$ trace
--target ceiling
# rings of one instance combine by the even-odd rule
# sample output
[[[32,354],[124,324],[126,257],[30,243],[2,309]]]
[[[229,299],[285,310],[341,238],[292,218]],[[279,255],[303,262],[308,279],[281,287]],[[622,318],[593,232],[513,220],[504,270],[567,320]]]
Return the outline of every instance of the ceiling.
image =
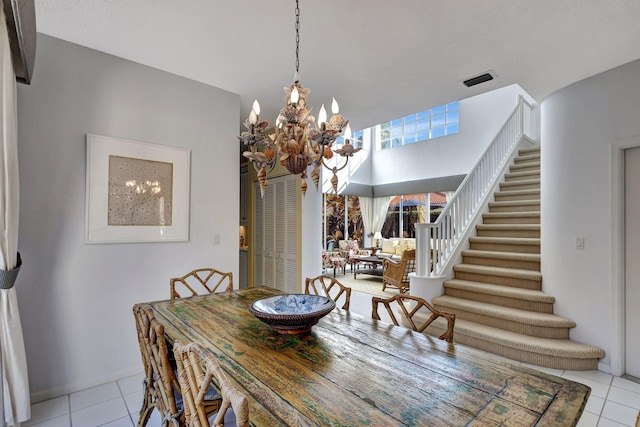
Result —
[[[350,120],[353,129],[360,129],[455,100],[516,83],[538,101],[570,83],[640,58],[640,0],[395,0],[301,0],[300,57],[301,83],[312,90],[308,100],[316,115],[322,102],[328,107],[333,96],[340,102],[340,113]],[[255,97],[262,105],[261,117],[273,122],[283,102],[283,87],[292,83],[295,66],[295,0],[35,0],[38,32],[95,49],[240,94],[242,121],[246,116]],[[467,89],[461,81],[490,70],[497,74],[498,79]]]

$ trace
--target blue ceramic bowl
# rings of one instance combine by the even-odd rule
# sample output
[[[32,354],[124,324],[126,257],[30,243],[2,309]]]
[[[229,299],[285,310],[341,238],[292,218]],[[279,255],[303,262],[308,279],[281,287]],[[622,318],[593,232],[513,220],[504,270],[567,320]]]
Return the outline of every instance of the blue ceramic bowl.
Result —
[[[317,323],[321,318],[333,310],[336,306],[335,302],[328,298],[323,296],[300,294],[287,294],[269,297],[257,300],[250,304],[249,311],[256,317],[273,328],[277,332],[287,334],[303,334],[310,333],[311,327]]]

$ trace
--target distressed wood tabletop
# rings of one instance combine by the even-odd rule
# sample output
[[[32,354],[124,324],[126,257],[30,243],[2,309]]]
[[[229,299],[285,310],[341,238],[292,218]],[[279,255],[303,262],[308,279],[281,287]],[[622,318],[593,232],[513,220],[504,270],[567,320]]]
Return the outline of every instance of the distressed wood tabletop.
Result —
[[[336,308],[316,325],[309,336],[280,335],[252,315],[247,308],[254,300],[283,293],[268,286],[244,290],[150,303],[169,340],[200,341],[218,358],[227,375],[249,398],[251,423],[256,426],[498,426],[571,426],[576,424],[589,396],[590,388],[578,383],[507,362],[459,344],[452,344],[399,327]]]

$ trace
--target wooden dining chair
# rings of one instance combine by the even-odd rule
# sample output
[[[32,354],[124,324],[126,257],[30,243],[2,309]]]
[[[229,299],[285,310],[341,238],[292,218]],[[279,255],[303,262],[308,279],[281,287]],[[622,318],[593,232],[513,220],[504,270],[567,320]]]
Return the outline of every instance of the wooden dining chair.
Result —
[[[163,426],[173,425],[178,426],[183,425],[182,401],[179,384],[170,363],[169,355],[164,334],[164,326],[156,320],[150,307],[144,304],[136,304],[133,309],[139,336],[138,336],[145,372],[145,390],[143,404],[137,426],[142,427],[146,425],[154,407],[158,410],[162,418]]]
[[[134,304],[133,310],[136,326],[137,336],[142,359],[144,372],[143,385],[143,402],[139,417],[138,426],[141,427],[146,425],[155,406],[154,399],[155,394],[154,383],[154,374],[151,361],[151,348],[148,339],[150,332],[150,316],[146,313],[144,304]]]
[[[390,298],[372,297],[372,319],[381,320],[378,311],[378,305],[383,304],[387,311],[393,323],[398,326],[400,325],[395,314],[401,312],[412,330],[419,332],[423,332],[433,321],[439,317],[443,317],[447,322],[447,330],[438,337],[449,342],[453,342],[455,321],[456,317],[455,313],[450,313],[437,310],[428,302],[422,298],[405,294],[399,294]],[[415,322],[420,318],[426,318],[426,320],[419,325]],[[427,319],[425,313],[430,315]],[[393,306],[397,306],[394,312]]]
[[[170,298],[172,299],[211,293],[215,292],[219,289],[230,292],[233,288],[233,276],[232,272],[222,272],[213,268],[201,268],[192,271],[182,277],[170,279]]]
[[[349,310],[350,304],[351,288],[343,285],[337,280],[335,278],[328,276],[321,275],[313,278],[306,278],[304,292],[307,294],[323,295],[333,300],[337,304],[341,297],[344,296],[344,302],[341,308],[345,310]]]
[[[178,369],[179,380],[182,387],[185,405],[185,425],[189,427],[209,427],[209,416],[204,404],[207,391],[212,385],[223,398],[220,406],[211,426],[219,427],[234,425],[245,427],[249,427],[249,407],[247,397],[228,380],[214,356],[199,343],[193,342],[182,345],[179,341],[175,341],[173,349]],[[232,407],[232,411],[227,410]]]

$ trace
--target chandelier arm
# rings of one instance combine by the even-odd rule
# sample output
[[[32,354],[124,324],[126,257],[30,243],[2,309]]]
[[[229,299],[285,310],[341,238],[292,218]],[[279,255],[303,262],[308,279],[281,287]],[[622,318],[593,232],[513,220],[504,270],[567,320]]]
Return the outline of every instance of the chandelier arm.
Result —
[[[339,167],[332,167],[326,164],[324,157],[322,157],[322,165],[329,170],[333,171],[334,173],[340,171],[345,168],[348,163],[348,157],[344,156],[342,156],[344,160],[344,163]],[[335,172],[334,170],[335,168]]]

